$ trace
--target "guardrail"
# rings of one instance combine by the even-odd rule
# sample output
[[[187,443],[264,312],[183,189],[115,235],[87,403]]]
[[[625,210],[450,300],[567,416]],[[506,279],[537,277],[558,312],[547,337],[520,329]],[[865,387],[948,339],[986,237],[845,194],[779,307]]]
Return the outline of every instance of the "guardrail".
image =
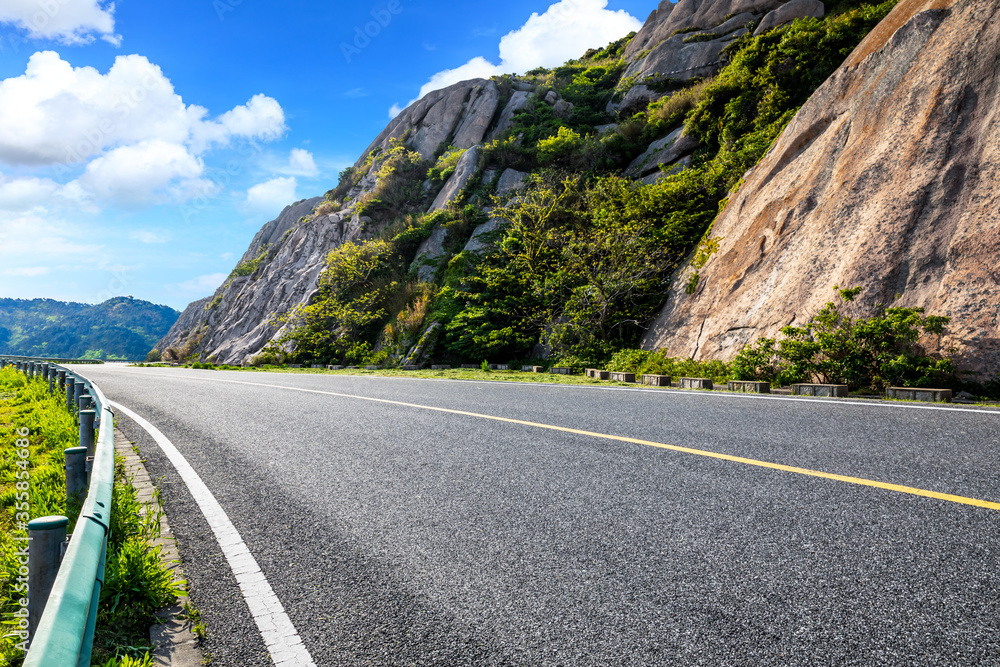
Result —
[[[30,377],[41,377],[48,380],[50,393],[66,391],[68,409],[79,414],[81,443],[87,450],[89,487],[71,538],[60,564],[58,558],[66,523],[63,517],[49,517],[29,522],[29,572],[49,579],[36,586],[39,590],[29,591],[29,618],[39,617],[36,623],[29,620],[30,643],[23,667],[89,667],[99,601],[104,579],[114,476],[114,417],[106,398],[97,386],[68,369],[47,359],[0,356],[0,368],[13,365]],[[73,494],[72,485],[86,485],[79,469],[79,448],[67,450],[67,495]],[[52,552],[54,543],[55,568],[41,561],[47,551]],[[57,540],[47,539],[50,530],[59,536]],[[44,594],[48,583],[52,583],[46,599]],[[95,443],[93,436],[95,426],[99,432]],[[97,410],[88,410],[90,400]]]

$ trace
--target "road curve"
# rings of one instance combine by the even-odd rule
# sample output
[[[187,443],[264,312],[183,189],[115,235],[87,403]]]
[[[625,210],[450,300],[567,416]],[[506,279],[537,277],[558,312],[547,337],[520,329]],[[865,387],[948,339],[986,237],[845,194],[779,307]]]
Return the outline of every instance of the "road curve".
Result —
[[[1000,510],[1000,412],[975,409],[929,410],[900,405],[611,388],[342,376],[129,368],[109,365],[79,367],[107,396],[159,428],[196,471],[238,531],[317,665],[1000,665]],[[191,598],[210,628],[206,647],[217,665],[269,665],[273,662],[223,551],[186,485],[150,435],[121,413],[118,426],[136,443],[161,488],[191,586]],[[905,489],[955,496],[957,500],[921,496]]]

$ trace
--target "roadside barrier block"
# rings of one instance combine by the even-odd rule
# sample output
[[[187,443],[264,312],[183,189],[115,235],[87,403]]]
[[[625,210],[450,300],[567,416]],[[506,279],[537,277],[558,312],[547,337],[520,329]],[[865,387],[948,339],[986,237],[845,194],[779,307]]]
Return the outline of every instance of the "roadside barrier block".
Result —
[[[361,367],[354,365],[350,366],[346,366],[346,369],[353,370],[359,369]]]
[[[604,370],[594,370],[593,378],[598,380],[605,381],[609,381],[611,378],[611,372]]]
[[[450,370],[452,366],[448,365],[432,365],[431,368],[433,370]]]
[[[378,370],[378,366],[376,365],[367,365],[363,368],[366,370]]]
[[[571,375],[572,373],[570,368],[564,367],[554,367],[550,368],[549,372],[553,374]]]
[[[488,366],[490,370],[505,370],[503,371],[509,370],[508,365],[506,364],[491,364]]]
[[[323,365],[319,364],[315,364],[311,365],[312,370],[313,369],[322,369],[323,367]]]
[[[769,382],[741,381],[728,381],[728,387],[729,391],[744,393],[748,393],[771,394],[771,387]]]
[[[938,402],[951,403],[953,399],[953,391],[948,389],[911,388],[891,387],[887,391],[887,397],[891,399],[919,401],[926,402]]]
[[[463,369],[479,369],[480,367],[479,365],[473,364],[462,364],[461,367]]]
[[[544,367],[542,366],[532,366],[531,368],[531,372],[536,373],[544,373],[545,371]]]
[[[328,365],[327,368],[329,370],[333,370],[335,370],[333,371],[345,369],[343,365]]]
[[[611,381],[626,383],[635,383],[636,381],[634,373],[618,372],[610,372],[610,377]]]
[[[672,379],[670,375],[653,375],[647,374],[642,376],[643,384],[649,386],[670,387]]]
[[[416,365],[403,365],[405,366],[401,366],[401,370],[406,371],[415,371],[420,369],[420,366]]]
[[[828,384],[801,383],[791,385],[791,391],[792,395],[802,396],[825,397],[839,397],[843,398],[848,397],[849,393],[848,385],[842,384]]]
[[[679,380],[679,387],[686,389],[709,390],[714,390],[714,384],[712,380],[707,378],[697,378],[681,377]]]

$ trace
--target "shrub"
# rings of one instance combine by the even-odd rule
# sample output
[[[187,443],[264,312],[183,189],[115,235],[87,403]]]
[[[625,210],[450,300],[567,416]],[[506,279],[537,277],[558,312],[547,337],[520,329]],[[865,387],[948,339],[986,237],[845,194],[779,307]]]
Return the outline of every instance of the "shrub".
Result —
[[[950,320],[946,317],[927,316],[923,308],[888,307],[880,303],[872,305],[864,317],[855,301],[863,288],[836,289],[841,303],[830,302],[804,327],[784,327],[781,340],[760,339],[740,352],[733,361],[734,375],[747,380],[774,380],[782,384],[807,381],[846,384],[853,390],[865,388],[882,393],[886,387],[895,385],[921,387],[955,384],[955,365],[949,357],[929,355],[920,343],[921,336],[940,336]]]

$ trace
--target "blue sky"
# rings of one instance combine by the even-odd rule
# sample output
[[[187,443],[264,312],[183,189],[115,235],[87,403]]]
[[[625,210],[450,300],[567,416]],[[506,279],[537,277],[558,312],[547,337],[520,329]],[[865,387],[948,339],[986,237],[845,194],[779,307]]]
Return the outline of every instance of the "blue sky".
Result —
[[[338,172],[354,161],[399,109],[430,89],[463,79],[557,64],[634,30],[656,5],[655,0],[509,0],[503,3],[386,1],[360,3],[241,0],[176,0],[160,3],[135,0],[0,0],[0,297],[47,298],[94,303],[127,294],[182,309],[188,302],[211,294],[231,270],[260,226],[294,200],[319,195],[336,185]]]

